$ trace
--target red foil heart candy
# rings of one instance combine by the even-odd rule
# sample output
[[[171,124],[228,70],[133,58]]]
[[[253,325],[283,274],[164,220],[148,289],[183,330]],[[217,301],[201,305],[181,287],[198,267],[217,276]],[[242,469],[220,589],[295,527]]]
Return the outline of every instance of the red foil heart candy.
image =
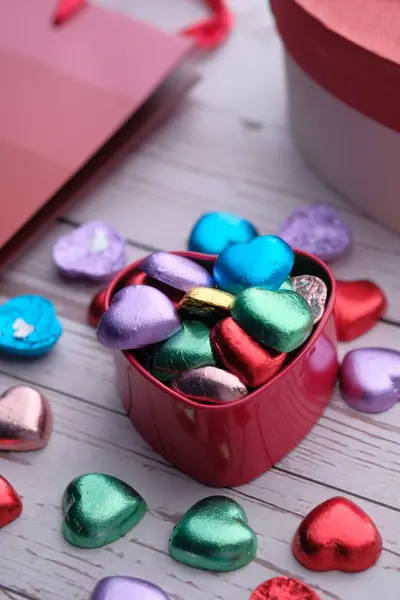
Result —
[[[262,583],[251,593],[250,600],[320,600],[320,597],[308,586],[302,582],[295,579],[281,576],[283,577],[276,577]]]
[[[386,312],[387,304],[386,298],[382,290],[373,282],[365,280],[357,281],[336,281],[335,317],[338,339],[340,341],[351,341],[362,335],[371,329]]]
[[[4,527],[16,519],[22,513],[22,503],[17,493],[8,481],[4,478],[0,476],[0,528]]]
[[[273,377],[281,368],[286,358],[286,354],[268,350],[260,345],[251,337],[234,321],[232,317],[227,317],[216,324],[211,330],[210,339],[214,354],[217,360],[223,364],[227,370],[234,374],[246,385],[250,387],[256,387],[265,383]]]
[[[367,570],[377,562],[382,550],[382,539],[379,532],[370,517],[359,507],[351,501],[341,497],[335,497],[320,504],[307,515],[298,528],[293,540],[292,549],[295,558],[305,567],[314,571],[325,571],[336,570],[344,572],[359,572]]]

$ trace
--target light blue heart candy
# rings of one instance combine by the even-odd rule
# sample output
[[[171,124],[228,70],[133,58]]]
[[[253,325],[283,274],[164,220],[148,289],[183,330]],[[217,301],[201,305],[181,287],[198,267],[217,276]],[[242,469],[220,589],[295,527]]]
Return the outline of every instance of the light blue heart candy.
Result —
[[[225,249],[216,260],[213,273],[215,281],[218,287],[233,294],[237,294],[250,287],[255,287],[273,290],[278,290],[289,275],[294,263],[294,253],[290,246],[279,237],[270,235],[258,237],[248,243],[234,244]]]
[[[230,245],[234,243],[244,242],[248,242],[255,238],[258,234],[257,230],[250,222],[235,214],[223,212],[211,212],[201,216],[194,226],[190,235],[188,246],[188,250],[209,254],[214,254],[218,255]]]
[[[40,356],[48,352],[58,340],[62,332],[62,328],[57,318],[54,306],[51,301],[43,297],[34,295],[26,295],[13,298],[0,307],[0,351],[15,355],[30,357]]]

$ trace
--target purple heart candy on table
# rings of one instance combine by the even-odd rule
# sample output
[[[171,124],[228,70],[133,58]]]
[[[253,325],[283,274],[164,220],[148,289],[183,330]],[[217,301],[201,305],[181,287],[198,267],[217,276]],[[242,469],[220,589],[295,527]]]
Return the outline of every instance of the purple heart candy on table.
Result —
[[[86,278],[94,280],[104,280],[112,278],[125,266],[127,261],[126,250],[126,240],[109,224],[103,222],[93,221],[82,225],[70,233],[62,236],[58,239],[53,248],[53,260],[60,271],[66,276],[72,278]]]
[[[400,352],[383,348],[360,348],[347,353],[342,362],[340,373],[340,390],[342,397],[349,406],[361,412],[370,413],[379,413],[388,410],[400,400]]]
[[[168,596],[164,593],[162,589],[148,581],[131,577],[121,576],[113,576],[101,579],[95,587],[91,595],[90,600],[169,600]]]
[[[308,252],[317,256],[327,262],[332,262],[342,257],[348,250],[352,241],[352,235],[351,231],[343,222],[340,215],[336,209],[327,205],[310,205],[296,210],[287,218],[283,225],[279,236],[294,248]]]
[[[113,349],[121,350],[136,349],[166,340],[182,328],[181,322],[175,306],[167,296],[157,289],[147,285],[133,285],[121,289],[113,298],[110,306],[99,320],[97,331],[98,339],[103,345]]]
[[[214,287],[214,281],[212,276],[204,267],[193,261],[187,258],[166,252],[156,252],[145,258],[141,263],[139,268],[151,277],[172,287],[186,292],[195,287]]]

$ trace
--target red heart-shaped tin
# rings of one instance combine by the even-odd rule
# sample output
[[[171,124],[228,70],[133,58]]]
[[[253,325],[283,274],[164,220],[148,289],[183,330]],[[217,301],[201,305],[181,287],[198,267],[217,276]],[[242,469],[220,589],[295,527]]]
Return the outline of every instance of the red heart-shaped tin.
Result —
[[[126,411],[138,431],[151,447],[173,465],[189,476],[206,485],[215,486],[238,486],[253,480],[274,465],[298,445],[321,416],[334,390],[338,369],[335,326],[333,314],[335,294],[335,281],[328,267],[320,260],[303,252],[297,251],[292,275],[307,273],[323,278],[328,287],[328,299],[324,315],[305,345],[294,353],[287,365],[268,382],[240,400],[222,405],[201,404],[180,395],[157,380],[143,367],[143,353],[115,352],[118,385]],[[127,283],[139,270],[140,261],[129,266],[112,281],[106,291],[106,308],[110,305],[113,295]],[[176,252],[200,263],[211,271],[216,257],[192,252]]]

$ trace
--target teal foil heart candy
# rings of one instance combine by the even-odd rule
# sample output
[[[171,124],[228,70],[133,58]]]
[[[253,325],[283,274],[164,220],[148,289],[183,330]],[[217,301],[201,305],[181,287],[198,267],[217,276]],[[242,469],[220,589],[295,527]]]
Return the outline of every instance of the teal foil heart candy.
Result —
[[[231,213],[223,212],[213,212],[203,214],[195,224],[191,232],[187,248],[191,251],[214,255],[218,255],[230,245],[234,243],[243,242],[248,242],[257,237],[258,233],[255,227],[250,222],[239,216]]]
[[[183,328],[177,333],[161,344],[154,356],[153,361],[152,374],[161,381],[168,381],[178,376],[183,372],[202,367],[211,366],[215,366],[215,361],[212,350],[210,340],[210,327],[199,321],[188,321],[183,323]]]
[[[277,351],[287,353],[293,351],[304,343],[311,333],[313,326],[313,318],[311,310],[307,302],[296,292],[288,291],[272,291],[255,288],[249,288],[238,295],[232,304],[231,313],[234,319],[246,333],[262,344]]]
[[[44,355],[56,344],[62,333],[62,328],[57,318],[55,308],[51,301],[43,297],[34,295],[26,295],[13,298],[0,307],[0,351],[10,354],[28,357],[34,357]]]
[[[294,252],[288,244],[276,236],[269,235],[258,237],[248,243],[234,244],[225,249],[218,257],[215,263],[213,273],[215,282],[219,288],[236,295],[248,287],[256,287],[274,290],[278,290],[289,276],[294,263]]]
[[[258,544],[255,532],[249,527],[246,512],[238,503],[228,497],[220,496],[211,496],[199,501],[186,512],[176,525],[169,540],[169,553],[174,560],[191,567],[204,570],[224,572],[231,571],[244,567],[255,558]]]
[[[113,542],[124,535],[141,521],[146,511],[146,504],[142,497],[129,485],[121,480],[110,475],[99,473],[89,473],[73,480],[65,490],[62,500],[62,511],[64,516],[62,530],[65,539],[73,545],[83,548],[97,548]]]

